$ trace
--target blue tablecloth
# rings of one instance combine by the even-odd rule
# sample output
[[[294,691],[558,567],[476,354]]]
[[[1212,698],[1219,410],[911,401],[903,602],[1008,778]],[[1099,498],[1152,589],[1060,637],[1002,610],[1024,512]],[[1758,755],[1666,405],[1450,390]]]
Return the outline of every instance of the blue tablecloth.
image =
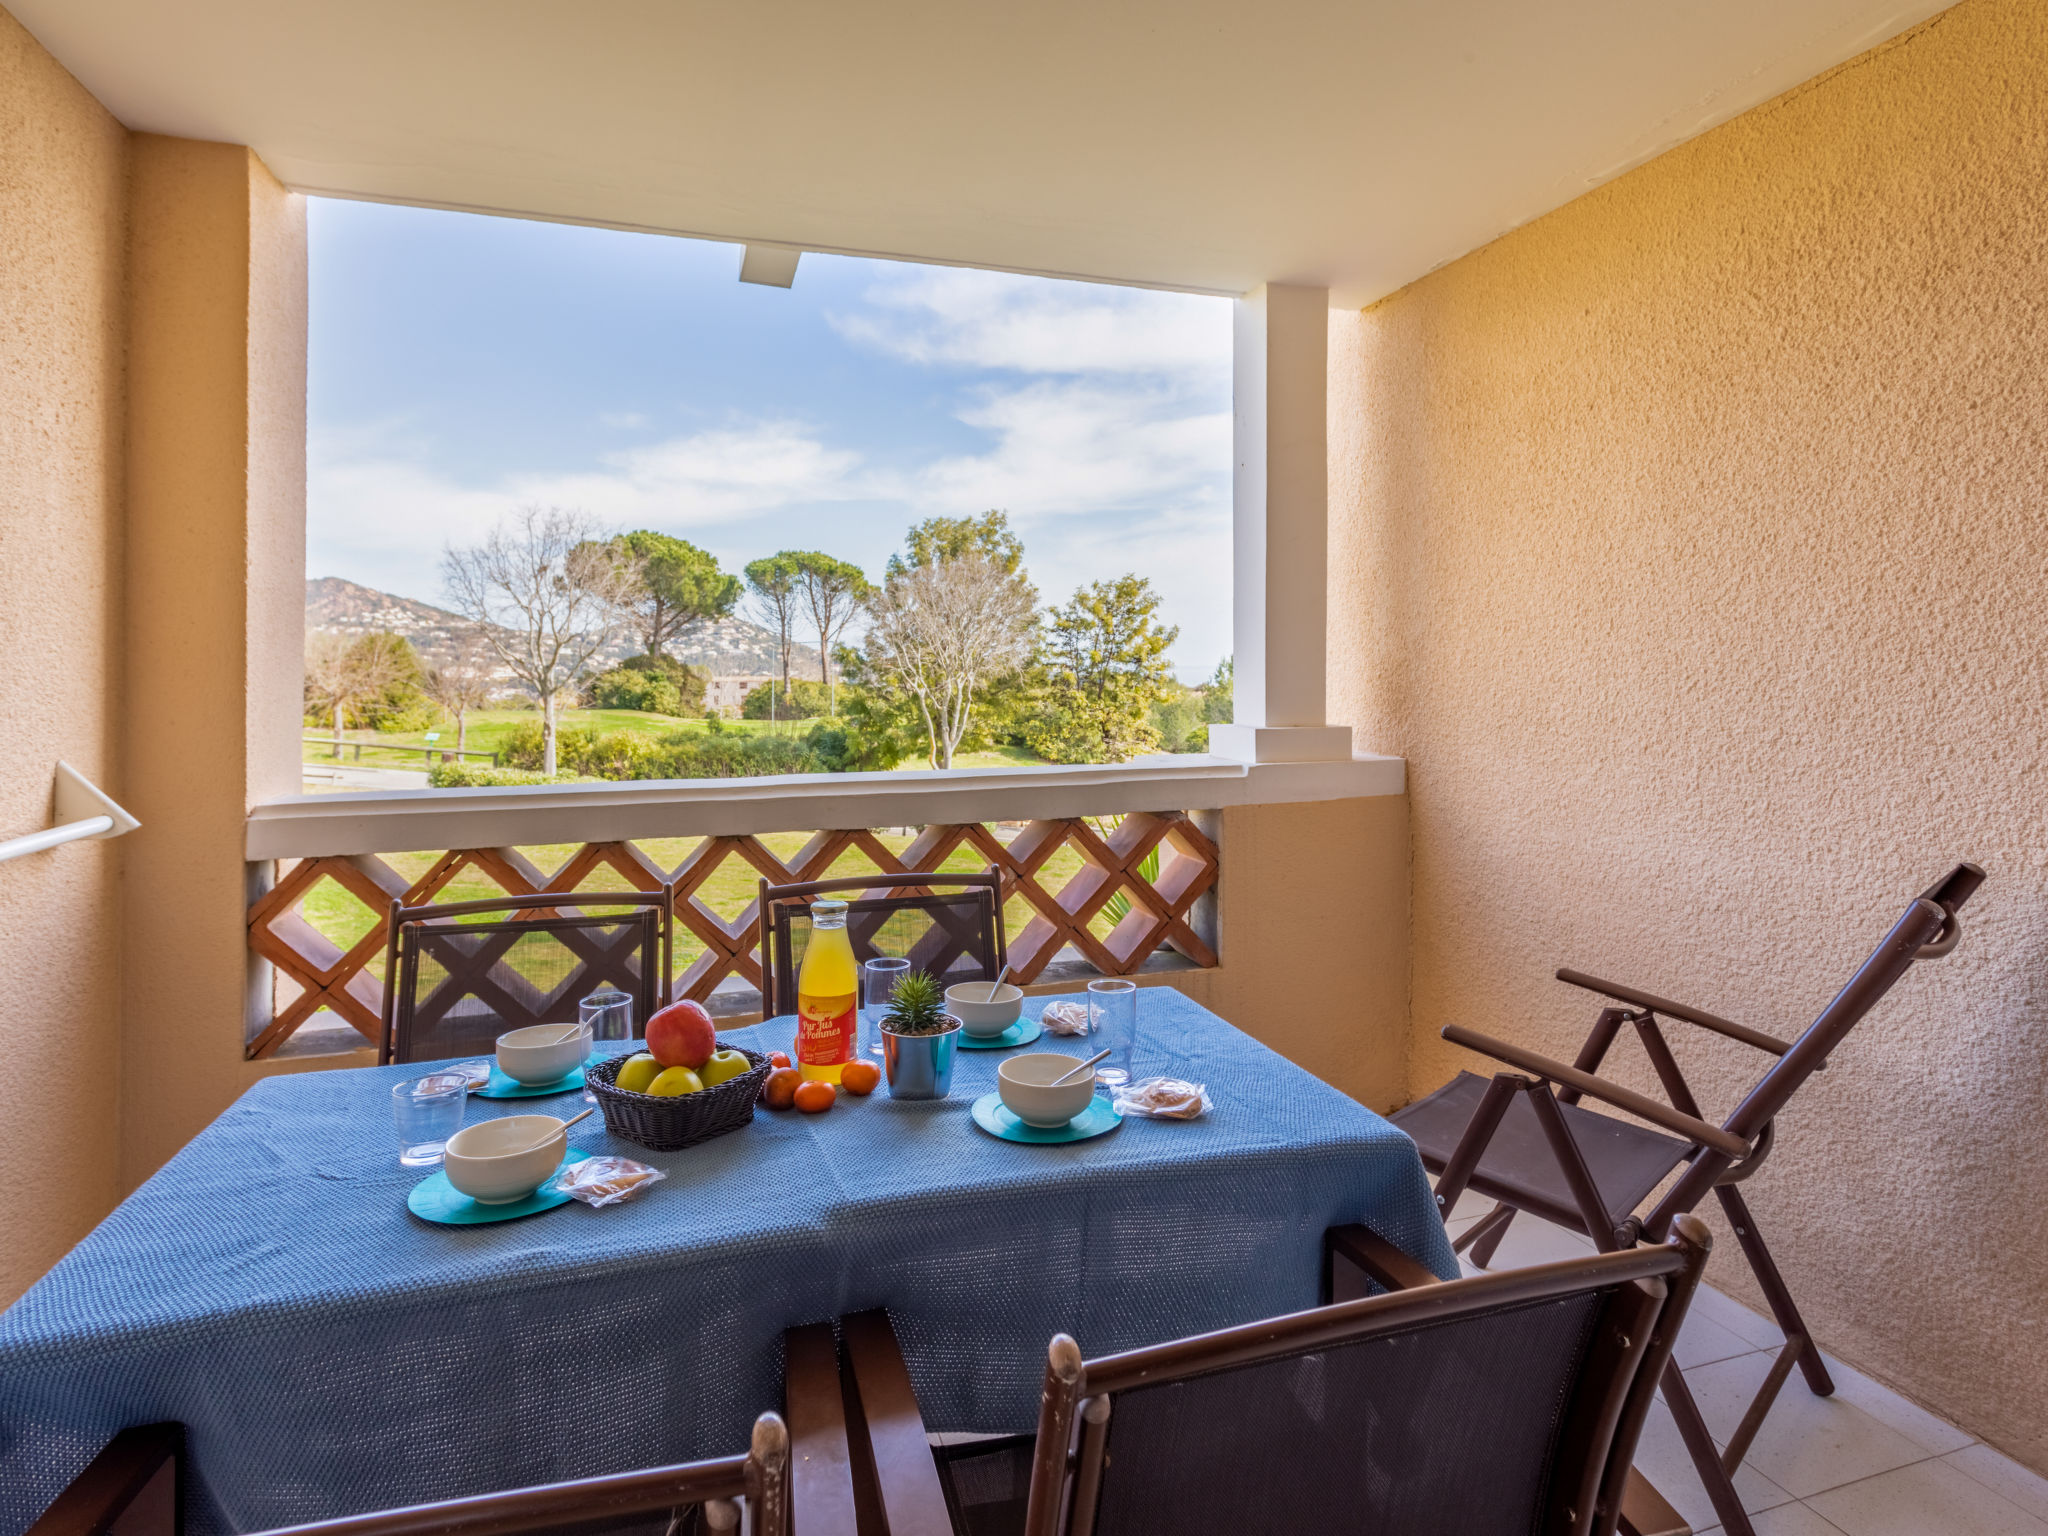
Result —
[[[1167,987],[1142,989],[1139,1075],[1167,1072],[1207,1083],[1215,1112],[1197,1123],[1130,1120],[1106,1138],[1065,1146],[1016,1146],[975,1130],[968,1105],[994,1087],[999,1052],[960,1052],[951,1099],[934,1104],[848,1099],[822,1117],[759,1111],[749,1129],[676,1153],[650,1153],[606,1136],[596,1116],[571,1132],[573,1146],[639,1156],[670,1175],[636,1202],[597,1211],[579,1204],[505,1224],[447,1229],[412,1218],[404,1197],[421,1172],[398,1167],[388,1088],[419,1068],[337,1069],[257,1083],[0,1317],[0,1530],[20,1532],[117,1429],[168,1418],[188,1425],[193,1474],[187,1512],[196,1533],[243,1531],[450,1496],[743,1450],[754,1415],[780,1404],[780,1335],[787,1326],[888,1306],[932,1427],[1005,1433],[1031,1429],[1047,1339],[1064,1329],[1092,1356],[1315,1305],[1321,1236],[1331,1224],[1361,1220],[1447,1278],[1456,1271],[1414,1144],[1381,1119]],[[776,1020],[730,1035],[763,1050],[788,1045],[792,1028]],[[473,1119],[579,1100],[470,1101]]]

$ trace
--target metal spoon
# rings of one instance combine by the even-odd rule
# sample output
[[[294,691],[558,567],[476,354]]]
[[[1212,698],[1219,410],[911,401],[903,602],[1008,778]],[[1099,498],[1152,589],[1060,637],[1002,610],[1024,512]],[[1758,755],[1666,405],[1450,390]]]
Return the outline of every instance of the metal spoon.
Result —
[[[1076,1077],[1082,1070],[1092,1068],[1112,1053],[1110,1048],[1105,1048],[1054,1080],[1046,1086],[1061,1086]]]
[[[996,979],[991,983],[989,991],[984,1000],[991,1003],[1007,975],[1010,966],[1007,962],[1001,969]]]

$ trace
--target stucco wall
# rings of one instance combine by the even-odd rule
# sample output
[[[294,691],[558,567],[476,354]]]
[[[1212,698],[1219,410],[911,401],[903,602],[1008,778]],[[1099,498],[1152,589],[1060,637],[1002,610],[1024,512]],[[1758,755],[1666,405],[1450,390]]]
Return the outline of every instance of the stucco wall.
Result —
[[[1211,972],[1172,972],[1171,984],[1296,1063],[1377,1110],[1390,1108],[1406,1100],[1408,957],[1408,805],[1403,795],[1357,799],[1230,808],[1215,818],[1222,865],[1217,916],[1220,966]]]
[[[130,359],[128,713],[137,762],[132,810],[156,831],[130,849],[121,1136],[124,1186],[142,1180],[260,1076],[293,1067],[243,1061],[246,980],[244,817],[254,801],[296,791],[304,520],[304,362],[306,283],[303,199],[285,191],[251,152],[241,147],[138,134],[133,151]]]
[[[2048,691],[2048,9],[2027,0],[1968,0],[1935,20],[1332,326],[1332,717],[1355,724],[1360,747],[1408,756],[1413,844],[1413,1090],[1428,1090],[1464,1063],[1436,1035],[1454,1019],[1569,1057],[1597,1005],[1548,978],[1560,963],[1628,980],[1782,1033],[1803,1028],[1914,892],[1963,856],[1990,871],[1957,954],[1913,973],[1784,1116],[1775,1163],[1747,1188],[1821,1342],[2036,1467],[2048,1465],[2048,1245],[2037,1208],[2048,1189],[2048,974],[2043,737]],[[1689,1037],[1682,1048],[1720,1114],[1760,1068],[1744,1048]],[[1709,1279],[1749,1289],[1728,1244]],[[1615,1061],[1639,1087],[1655,1084],[1626,1045]]]
[[[2,10],[0,14],[0,659],[0,710],[7,764],[0,776],[0,836],[15,836],[50,824],[54,764],[61,756],[118,798],[125,794],[117,729],[122,684],[117,633],[120,569],[125,131]],[[10,1069],[0,1077],[0,1305],[11,1299],[95,1223],[118,1195],[118,1147],[110,1112],[119,1095],[120,842],[92,840],[0,865],[0,973],[7,993],[0,1015]]]

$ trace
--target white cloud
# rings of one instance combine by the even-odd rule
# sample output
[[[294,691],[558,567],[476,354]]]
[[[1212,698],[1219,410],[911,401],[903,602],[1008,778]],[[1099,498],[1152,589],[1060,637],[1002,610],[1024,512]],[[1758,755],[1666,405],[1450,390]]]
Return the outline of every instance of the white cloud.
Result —
[[[1014,391],[987,390],[978,402],[958,412],[961,419],[994,435],[995,443],[986,453],[942,458],[918,474],[911,495],[920,510],[956,512],[1001,506],[1020,516],[1089,514],[1132,509],[1154,510],[1178,501],[1212,502],[1225,492],[1230,458],[1231,415],[1194,406],[1178,391],[1136,382],[1107,385],[1091,381],[1046,380]]]
[[[475,541],[508,509],[528,501],[580,507],[613,526],[658,528],[701,539],[732,566],[771,548],[810,544],[842,551],[875,573],[914,519],[1006,508],[1021,533],[1043,601],[1062,603],[1082,584],[1133,570],[1150,577],[1182,635],[1174,660],[1202,672],[1230,648],[1230,496],[1229,306],[1217,300],[962,270],[910,269],[873,284],[860,311],[830,317],[835,330],[860,344],[914,364],[982,370],[956,386],[953,416],[989,439],[983,450],[887,464],[833,440],[842,434],[791,419],[739,421],[593,456],[588,469],[548,473],[513,466],[487,483],[466,483],[433,468],[434,444],[400,422],[315,439],[309,495],[309,574],[334,574],[407,595],[437,601],[442,547]],[[646,429],[647,418],[634,411],[602,418],[606,427]]]
[[[835,329],[850,339],[918,364],[942,363],[1039,373],[1177,374],[1193,382],[1227,381],[1230,355],[1228,305],[1213,298],[959,269],[925,268],[874,284],[865,295],[868,312],[830,317]]]

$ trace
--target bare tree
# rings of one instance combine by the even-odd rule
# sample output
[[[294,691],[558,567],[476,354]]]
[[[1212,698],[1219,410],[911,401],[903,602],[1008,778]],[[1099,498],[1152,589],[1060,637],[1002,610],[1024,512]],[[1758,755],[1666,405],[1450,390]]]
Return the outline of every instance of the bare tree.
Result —
[[[628,601],[633,570],[607,546],[593,519],[579,510],[529,505],[504,518],[481,545],[444,554],[443,577],[453,605],[480,628],[501,664],[536,697],[543,711],[543,771],[551,776],[557,770],[557,696],[574,688],[612,637],[617,613]]]
[[[431,700],[455,718],[458,737],[456,748],[458,754],[466,749],[466,714],[485,705],[490,697],[493,678],[492,654],[487,638],[481,630],[473,627],[462,631],[456,640],[456,654],[446,665],[429,669],[422,688]]]
[[[968,729],[976,696],[989,684],[1022,668],[1033,652],[1036,594],[1029,582],[977,552],[892,573],[871,602],[866,648],[871,665],[917,699],[936,764],[950,769],[955,751]]]
[[[376,644],[377,636],[363,636],[353,639],[327,631],[312,631],[306,636],[304,693],[308,704],[332,716],[333,758],[340,759],[347,711],[378,696],[400,681],[403,670],[402,653],[397,646]]]

